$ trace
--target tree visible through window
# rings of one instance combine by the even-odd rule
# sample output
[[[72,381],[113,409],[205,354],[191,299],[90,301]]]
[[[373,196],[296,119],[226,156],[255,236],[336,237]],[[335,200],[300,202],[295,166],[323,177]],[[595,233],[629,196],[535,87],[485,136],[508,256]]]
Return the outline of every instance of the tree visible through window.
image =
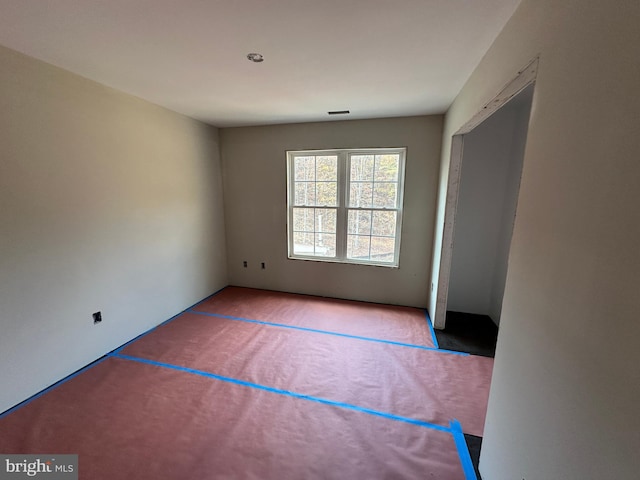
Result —
[[[288,170],[288,227],[289,257],[294,258],[394,266],[398,265],[404,172],[405,148],[385,149],[312,151],[287,152]]]

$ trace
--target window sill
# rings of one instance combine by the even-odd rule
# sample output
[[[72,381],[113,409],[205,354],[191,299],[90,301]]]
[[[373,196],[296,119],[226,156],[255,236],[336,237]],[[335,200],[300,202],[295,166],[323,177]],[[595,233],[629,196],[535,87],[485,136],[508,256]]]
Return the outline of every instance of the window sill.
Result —
[[[309,257],[293,256],[288,256],[288,260],[314,262],[327,263],[348,265],[363,266],[367,266],[387,268],[392,269],[399,269],[399,264],[390,264],[371,262],[358,261],[346,260],[340,260],[328,258]]]

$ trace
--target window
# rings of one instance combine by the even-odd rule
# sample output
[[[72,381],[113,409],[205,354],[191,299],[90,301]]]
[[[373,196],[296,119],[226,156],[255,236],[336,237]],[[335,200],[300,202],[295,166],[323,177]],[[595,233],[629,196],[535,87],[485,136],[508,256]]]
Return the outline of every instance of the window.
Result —
[[[383,149],[307,151],[287,151],[288,191],[288,258],[297,259],[380,265],[398,267],[403,197],[404,169],[406,149],[402,148]]]

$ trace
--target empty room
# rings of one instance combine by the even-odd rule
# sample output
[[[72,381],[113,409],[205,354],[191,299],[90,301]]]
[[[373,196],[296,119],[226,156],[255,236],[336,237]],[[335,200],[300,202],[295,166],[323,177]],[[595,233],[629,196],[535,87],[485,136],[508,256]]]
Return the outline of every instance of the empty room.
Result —
[[[635,480],[640,470],[640,220],[640,3],[636,0],[340,0],[181,0],[0,0],[0,479],[280,479]]]

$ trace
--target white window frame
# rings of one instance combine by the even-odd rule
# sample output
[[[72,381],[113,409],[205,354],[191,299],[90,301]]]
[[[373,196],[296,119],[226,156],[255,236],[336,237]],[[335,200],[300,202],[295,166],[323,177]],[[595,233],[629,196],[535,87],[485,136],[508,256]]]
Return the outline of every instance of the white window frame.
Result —
[[[381,266],[395,268],[399,268],[404,198],[404,192],[406,157],[407,147],[394,147],[392,148],[337,149],[319,150],[299,150],[286,152],[287,168],[287,235],[288,259]],[[293,216],[295,193],[294,158],[308,155],[321,156],[338,156],[337,173],[337,206],[325,206],[325,208],[337,208],[336,231],[336,257],[294,254],[293,233]],[[350,184],[349,174],[351,170],[350,159],[352,155],[382,155],[385,154],[399,154],[399,161],[397,191],[397,208],[365,207],[356,208],[349,206]],[[363,259],[347,259],[348,210],[377,211],[396,211],[396,219],[394,254],[393,261],[386,262]],[[324,208],[318,205],[314,208]]]

